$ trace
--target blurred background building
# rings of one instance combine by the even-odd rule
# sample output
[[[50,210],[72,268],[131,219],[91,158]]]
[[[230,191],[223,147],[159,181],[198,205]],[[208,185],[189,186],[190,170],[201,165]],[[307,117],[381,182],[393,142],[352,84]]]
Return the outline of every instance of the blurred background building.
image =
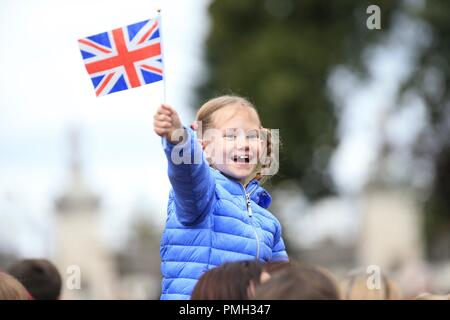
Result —
[[[100,198],[90,190],[83,178],[82,167],[79,157],[79,137],[76,131],[72,131],[70,135],[70,142],[71,156],[67,186],[55,201],[55,211],[56,217],[55,232],[56,236],[54,241],[55,253],[54,261],[58,268],[66,275],[65,271],[71,274],[71,267],[75,266],[76,270],[80,270],[80,285],[76,290],[64,285],[63,297],[69,299],[112,299],[116,298],[118,279],[115,269],[115,265],[110,252],[106,249],[99,236],[99,225],[98,216],[100,209]],[[66,284],[69,279],[65,279]]]
[[[119,252],[113,252],[101,239],[99,223],[99,215],[101,208],[101,198],[92,192],[83,177],[82,165],[80,159],[79,133],[75,130],[71,130],[69,140],[71,155],[67,187],[55,201],[55,212],[56,216],[54,250],[55,254],[52,260],[63,273],[65,283],[71,282],[71,277],[77,274],[70,268],[74,266],[80,270],[80,286],[74,290],[73,286],[65,285],[62,295],[64,299],[157,299],[160,288],[159,255],[159,241],[160,235],[155,227],[143,218],[150,212],[136,212],[137,220],[132,222],[131,236]],[[136,211],[144,210],[136,207]]]

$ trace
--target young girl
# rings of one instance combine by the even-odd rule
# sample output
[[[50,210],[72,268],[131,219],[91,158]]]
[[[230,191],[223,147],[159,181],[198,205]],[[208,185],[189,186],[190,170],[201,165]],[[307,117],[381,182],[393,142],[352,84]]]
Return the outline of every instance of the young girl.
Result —
[[[171,106],[164,104],[159,107],[154,117],[154,131],[162,137],[164,149],[168,160],[168,175],[173,189],[169,193],[168,215],[161,241],[162,299],[189,299],[195,284],[203,273],[226,262],[253,259],[263,262],[288,260],[281,234],[280,222],[267,210],[271,202],[271,196],[260,186],[261,172],[261,157],[267,142],[261,137],[262,126],[255,108],[250,102],[243,98],[235,96],[222,96],[206,102],[198,111],[196,124],[191,127],[199,132],[196,138],[193,129],[183,127],[176,111]]]

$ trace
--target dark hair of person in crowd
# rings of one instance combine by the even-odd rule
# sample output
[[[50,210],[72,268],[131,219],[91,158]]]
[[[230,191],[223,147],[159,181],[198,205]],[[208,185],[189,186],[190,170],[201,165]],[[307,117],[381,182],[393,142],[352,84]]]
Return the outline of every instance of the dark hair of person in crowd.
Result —
[[[275,272],[270,279],[257,287],[253,298],[256,300],[340,300],[340,294],[337,282],[331,274],[322,268],[307,266],[294,266]]]
[[[0,300],[32,300],[30,295],[22,284],[16,279],[12,276],[6,273],[0,271]]]
[[[263,273],[263,265],[255,260],[249,260],[247,261],[243,261],[229,262],[212,269],[204,273],[200,278],[195,286],[191,296],[191,300],[248,300],[250,295],[252,294],[252,286],[255,287],[260,283],[261,274]]]
[[[15,278],[21,282],[35,300],[55,300],[59,299],[61,293],[62,283],[61,275],[55,266],[49,261],[45,259],[25,259],[16,262],[8,268],[8,273],[15,277]]]
[[[276,272],[283,270],[287,268],[295,267],[297,265],[296,264],[290,261],[270,261],[266,263],[264,263],[263,267],[264,271],[271,275],[272,275]]]

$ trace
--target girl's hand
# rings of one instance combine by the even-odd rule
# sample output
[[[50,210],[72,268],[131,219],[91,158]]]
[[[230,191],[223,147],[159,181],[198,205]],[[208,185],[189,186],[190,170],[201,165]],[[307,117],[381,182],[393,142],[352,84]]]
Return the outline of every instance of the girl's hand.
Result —
[[[157,110],[154,116],[154,129],[155,133],[162,137],[165,137],[170,143],[175,144],[179,143],[184,136],[184,132],[182,124],[177,112],[170,105],[166,104],[162,104]]]

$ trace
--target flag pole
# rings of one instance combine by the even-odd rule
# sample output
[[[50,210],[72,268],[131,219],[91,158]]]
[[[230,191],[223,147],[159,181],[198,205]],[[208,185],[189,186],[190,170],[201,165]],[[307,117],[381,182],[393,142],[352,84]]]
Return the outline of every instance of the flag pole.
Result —
[[[161,10],[159,7],[157,10],[157,17],[159,28],[160,35],[161,51],[161,58],[163,70],[163,103],[166,103],[166,77],[165,62],[164,51],[163,40],[162,27]]]

